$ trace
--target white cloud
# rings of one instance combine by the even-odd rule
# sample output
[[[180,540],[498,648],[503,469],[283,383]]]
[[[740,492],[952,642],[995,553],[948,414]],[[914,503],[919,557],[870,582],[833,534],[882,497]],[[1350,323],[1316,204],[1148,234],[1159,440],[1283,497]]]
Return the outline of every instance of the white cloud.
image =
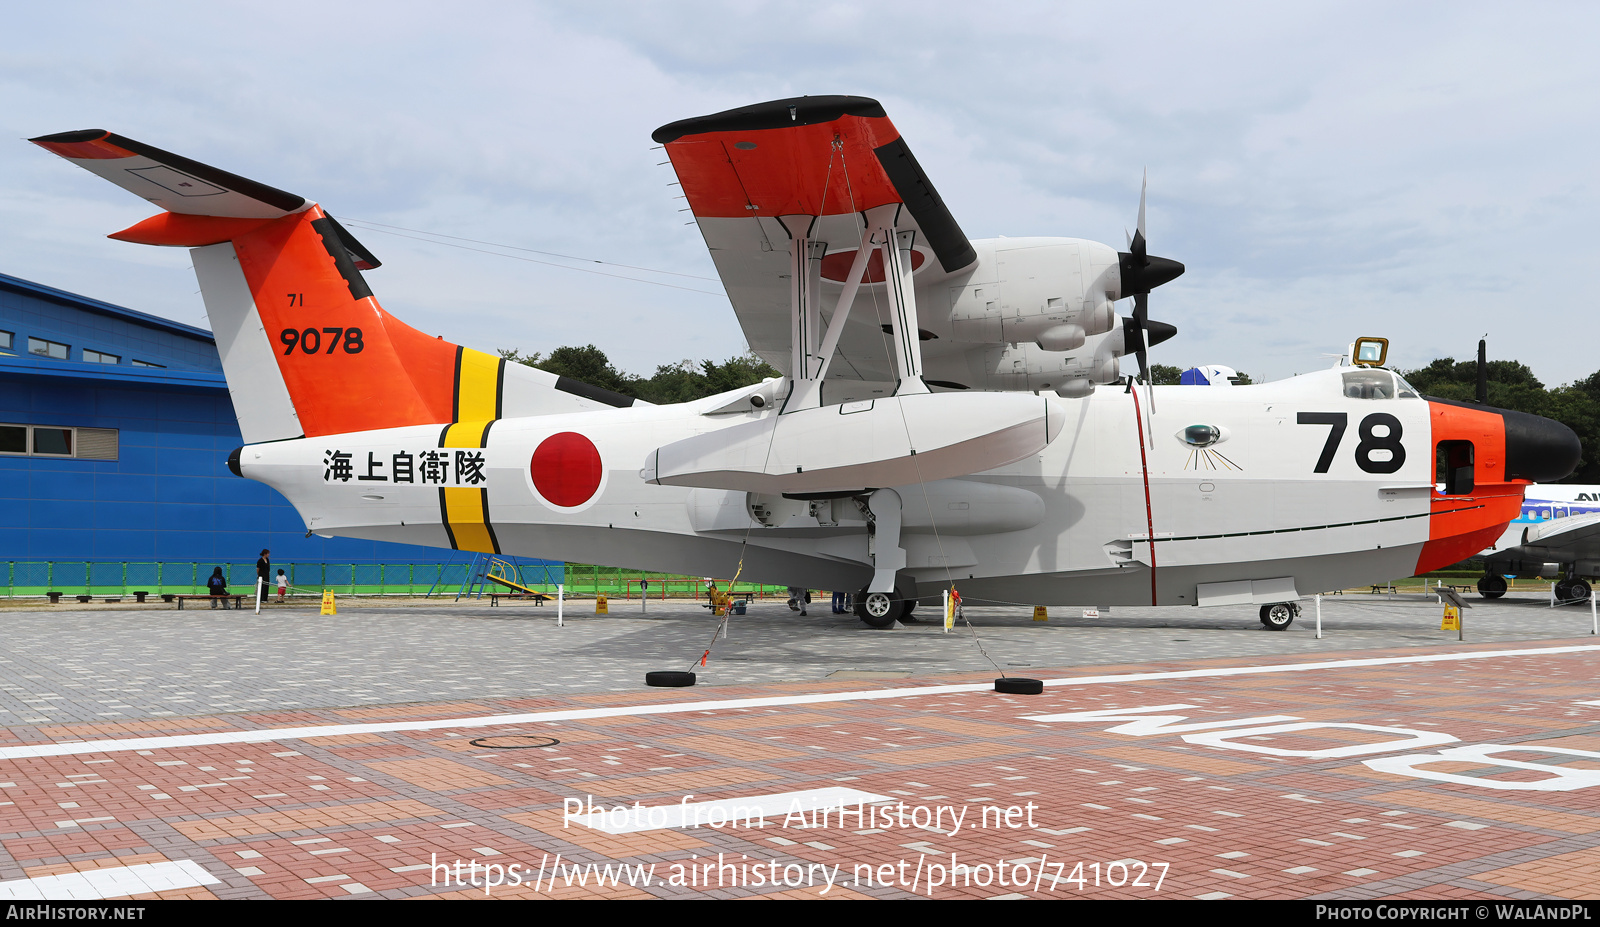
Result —
[[[1420,364],[1444,352],[1465,358],[1488,330],[1494,356],[1519,358],[1551,384],[1584,376],[1600,366],[1578,339],[1595,296],[1595,29],[1600,12],[1581,4],[1127,4],[904,3],[740,4],[89,4],[13,10],[0,43],[0,126],[11,139],[97,125],[322,201],[333,214],[623,263],[713,275],[648,136],[660,123],[800,93],[856,93],[880,98],[969,235],[1077,235],[1120,245],[1148,166],[1152,250],[1187,263],[1189,274],[1153,295],[1154,315],[1179,325],[1179,337],[1155,349],[1161,363],[1229,363],[1261,378],[1308,369],[1361,333],[1393,337],[1400,364]],[[744,346],[725,300],[361,232],[386,265],[369,278],[386,307],[420,328],[484,348],[596,343],[634,372],[687,356],[721,358]],[[141,204],[19,141],[0,145],[0,270],[189,322],[202,318],[185,254],[108,242],[100,236],[145,217]]]

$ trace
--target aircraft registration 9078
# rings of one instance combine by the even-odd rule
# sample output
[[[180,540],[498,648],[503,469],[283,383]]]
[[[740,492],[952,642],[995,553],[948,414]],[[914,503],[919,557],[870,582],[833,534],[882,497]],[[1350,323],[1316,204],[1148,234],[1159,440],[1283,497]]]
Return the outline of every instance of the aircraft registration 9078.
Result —
[[[876,100],[804,96],[672,123],[658,132],[750,344],[784,376],[695,402],[654,406],[420,333],[382,310],[362,275],[380,262],[314,202],[99,129],[33,138],[34,143],[160,206],[163,212],[110,237],[190,249],[245,443],[227,465],[282,492],[315,533],[680,572],[858,592],[857,615],[879,628],[905,616],[917,598],[956,584],[967,601],[1110,605],[1258,604],[1267,627],[1287,627],[1303,594],[1423,572],[1481,551],[1518,515],[1526,482],[1564,477],[1578,461],[1577,436],[1557,422],[1519,413],[1421,398],[1360,341],[1349,366],[1242,388],[1153,387],[1120,379],[1120,357],[1133,354],[1147,382],[1147,348],[1176,331],[1147,317],[1149,291],[1183,272],[1182,264],[1147,254],[1143,202],[1128,252],[1076,238],[968,240]],[[1131,297],[1133,314],[1119,321],[1112,306]]]

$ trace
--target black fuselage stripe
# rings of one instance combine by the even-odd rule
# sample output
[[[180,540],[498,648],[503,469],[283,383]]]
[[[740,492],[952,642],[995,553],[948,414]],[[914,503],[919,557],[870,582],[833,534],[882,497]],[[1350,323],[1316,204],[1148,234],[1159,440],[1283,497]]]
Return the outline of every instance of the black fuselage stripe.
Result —
[[[1157,542],[1208,540],[1239,537],[1281,534],[1359,526],[1408,520],[1477,510],[1486,507],[1482,504],[1439,512],[1430,512],[1341,523],[1277,529],[1237,532],[1199,536],[1171,537],[1167,538],[1159,537],[1152,539]],[[1150,539],[1139,537],[1138,541],[1142,542]]]

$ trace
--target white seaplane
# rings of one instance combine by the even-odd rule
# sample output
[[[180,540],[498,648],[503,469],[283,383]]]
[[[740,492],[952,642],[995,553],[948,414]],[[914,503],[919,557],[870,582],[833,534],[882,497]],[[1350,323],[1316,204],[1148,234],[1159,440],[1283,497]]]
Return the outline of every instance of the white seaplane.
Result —
[[[838,96],[781,100],[673,123],[657,130],[751,346],[785,374],[762,384],[679,405],[649,405],[423,334],[382,310],[362,274],[380,262],[314,202],[99,129],[33,138],[34,143],[158,205],[163,211],[111,238],[190,249],[244,439],[229,467],[286,495],[314,533],[709,575],[859,592],[857,614],[871,626],[889,626],[923,597],[955,585],[969,602],[1173,605],[1257,604],[1268,628],[1288,627],[1303,593],[1380,581],[1458,561],[1486,547],[1518,515],[1526,482],[1564,477],[1578,461],[1577,436],[1555,421],[1468,404],[1424,400],[1382,365],[1382,340],[1362,341],[1351,366],[1226,391],[1122,384],[1118,358],[1132,353],[1145,373],[1147,347],[1176,331],[1147,317],[1148,292],[1184,271],[1180,263],[1147,254],[1143,212],[1128,250],[1071,238],[967,239],[876,100]],[[1132,297],[1132,318],[1118,319],[1113,304]]]

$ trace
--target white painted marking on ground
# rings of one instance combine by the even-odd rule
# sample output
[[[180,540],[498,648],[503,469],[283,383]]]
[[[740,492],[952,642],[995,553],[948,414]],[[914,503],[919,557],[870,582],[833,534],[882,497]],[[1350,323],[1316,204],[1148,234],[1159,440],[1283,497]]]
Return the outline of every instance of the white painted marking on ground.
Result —
[[[11,901],[34,900],[94,900],[219,884],[219,880],[193,860],[181,860],[93,870],[0,882],[0,899]]]
[[[979,683],[798,695],[578,709],[420,721],[329,725],[199,734],[83,741],[0,747],[0,760],[240,743],[259,743],[361,734],[441,730],[573,720],[720,711],[748,708],[926,697],[932,695],[992,691],[992,683]],[[1045,687],[1085,686],[1300,672],[1391,665],[1465,661],[1509,657],[1600,651],[1600,644],[1562,647],[1437,654],[1322,662],[1064,678],[1044,680]],[[291,752],[273,756],[301,755]]]
[[[729,798],[711,801],[643,807],[613,806],[609,809],[598,803],[592,813],[585,808],[563,818],[593,829],[612,834],[632,833],[651,830],[705,826],[724,826],[759,827],[766,818],[780,823],[785,815],[795,811],[809,815],[815,812],[895,800],[888,796],[842,787],[830,787],[758,796]]]

